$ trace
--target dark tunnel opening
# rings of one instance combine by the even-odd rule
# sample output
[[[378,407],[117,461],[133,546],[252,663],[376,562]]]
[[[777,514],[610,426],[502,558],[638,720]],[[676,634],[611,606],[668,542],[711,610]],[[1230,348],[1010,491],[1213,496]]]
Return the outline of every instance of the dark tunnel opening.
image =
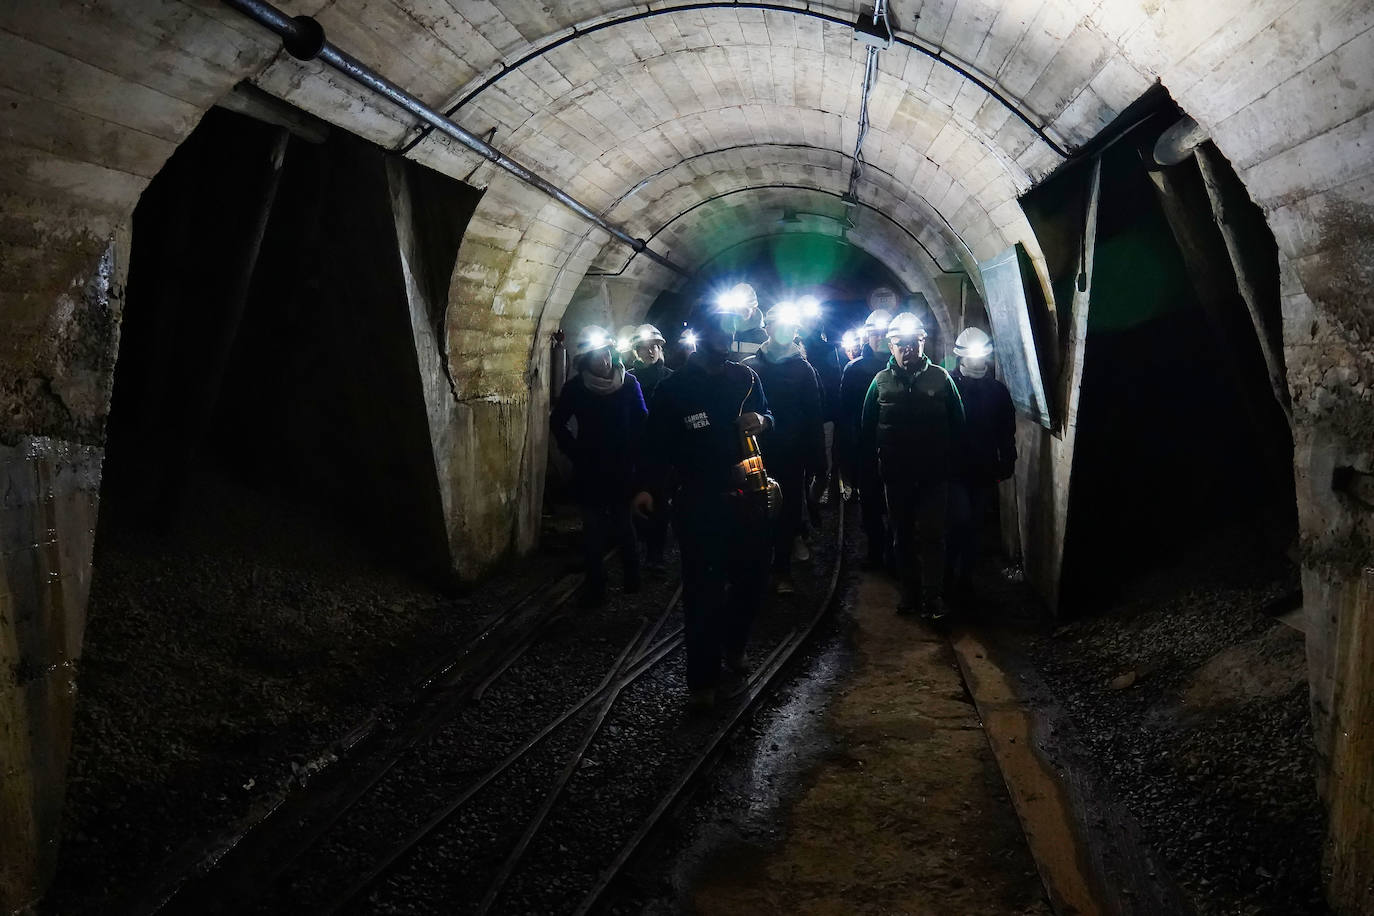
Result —
[[[440,314],[411,314],[447,297],[447,284],[464,226],[476,205],[478,193],[408,162],[388,163],[382,151],[342,133],[315,144],[234,113],[213,109],[146,191],[135,214],[129,291],[112,402],[99,544],[132,529],[172,531],[183,525],[214,526],[217,517],[198,510],[206,488],[227,484],[261,500],[261,507],[291,505],[309,509],[394,563],[440,578],[448,566],[447,545],[411,321],[442,325]],[[415,268],[425,303],[408,302],[392,196],[408,192],[416,202],[409,231],[432,257]],[[388,168],[405,170],[403,191],[389,177]]]
[[[213,108],[149,186],[134,215],[133,250],[111,411],[66,809],[69,827],[50,904],[57,913],[133,860],[155,868],[174,852],[165,840],[244,816],[253,772],[292,772],[311,764],[293,748],[327,745],[435,653],[435,640],[467,625],[447,575],[450,561],[414,334],[441,334],[456,250],[479,193],[339,131],[316,143],[235,113]],[[138,835],[111,840],[121,811],[141,811]]]
[[[1100,196],[1063,571],[1062,602],[1067,614],[1082,613],[1115,599],[1133,580],[1165,566],[1202,542],[1223,541],[1239,562],[1256,568],[1293,562],[1297,525],[1290,428],[1265,368],[1260,337],[1240,290],[1238,275],[1248,280],[1256,273],[1252,264],[1236,268],[1229,259],[1193,156],[1176,166],[1159,166],[1152,159],[1156,139],[1180,114],[1176,109],[1141,125],[1102,153]],[[1026,210],[1052,261],[1079,245],[1088,168],[1054,178],[1028,196]],[[1268,249],[1252,247],[1273,271],[1259,286],[1277,315],[1278,287],[1273,241],[1259,211],[1240,192],[1245,209],[1232,200],[1226,218],[1252,236],[1268,237]],[[1055,288],[1061,303],[1069,300],[1075,277],[1060,267]]]

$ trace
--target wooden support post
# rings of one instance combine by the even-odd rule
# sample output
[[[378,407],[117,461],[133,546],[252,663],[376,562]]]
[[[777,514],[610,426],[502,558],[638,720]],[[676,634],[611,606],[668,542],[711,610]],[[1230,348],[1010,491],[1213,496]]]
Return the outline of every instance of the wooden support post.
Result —
[[[1281,327],[1279,321],[1268,318],[1266,314],[1278,315],[1278,290],[1275,282],[1272,292],[1266,294],[1255,259],[1261,255],[1254,246],[1245,244],[1225,204],[1226,189],[1225,184],[1229,167],[1209,141],[1199,146],[1194,152],[1212,207],[1213,214],[1231,262],[1239,291],[1247,306],[1267,369],[1272,390],[1291,428],[1293,424],[1291,397],[1287,386]],[[1277,265],[1275,261],[1273,274],[1277,278]],[[1230,179],[1239,185],[1239,180],[1232,175]]]
[[[1221,344],[1217,355],[1233,380],[1236,392],[1272,474],[1291,474],[1291,456],[1275,447],[1273,430],[1282,428],[1268,426],[1264,412],[1268,408],[1248,395],[1248,387],[1262,370],[1260,351],[1265,347],[1252,309],[1249,321],[1238,303],[1237,279],[1227,267],[1227,256],[1211,220],[1206,217],[1207,205],[1202,203],[1203,193],[1197,188],[1198,178],[1189,160],[1179,165],[1149,173],[1201,307]],[[1264,357],[1272,382],[1272,364]],[[1291,413],[1285,413],[1291,429]]]
[[[1334,686],[1328,791],[1329,817],[1325,863],[1329,875],[1327,893],[1332,910],[1341,916],[1374,913],[1374,568],[1365,568],[1346,593],[1351,596],[1341,607],[1336,637],[1335,667],[1338,674]]]

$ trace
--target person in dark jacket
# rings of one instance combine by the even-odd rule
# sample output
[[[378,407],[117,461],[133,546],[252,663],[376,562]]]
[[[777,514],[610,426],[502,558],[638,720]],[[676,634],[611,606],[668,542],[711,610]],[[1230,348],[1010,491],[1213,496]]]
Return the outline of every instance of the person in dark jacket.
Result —
[[[816,372],[804,357],[795,339],[800,328],[798,310],[792,303],[781,303],[770,309],[764,319],[768,335],[757,353],[742,362],[757,374],[768,397],[777,425],[759,439],[765,466],[782,488],[783,503],[780,517],[775,520],[775,537],[773,545],[773,568],[775,588],[779,594],[792,594],[795,590],[791,574],[794,547],[799,548],[797,559],[809,559],[809,553],[799,539],[802,533],[806,503],[805,482],[809,474],[823,473],[825,461],[821,392]]]
[[[885,336],[893,316],[882,310],[875,310],[868,316],[862,329],[862,355],[848,363],[843,371],[840,390],[840,420],[838,426],[839,461],[841,474],[846,483],[858,491],[867,550],[864,567],[877,570],[883,566],[889,546],[886,522],[885,497],[878,472],[876,455],[860,448],[860,432],[864,401],[873,378],[888,364],[889,354]]]
[[[584,559],[587,579],[582,601],[591,607],[604,601],[607,583],[602,554],[609,539],[614,541],[622,558],[625,591],[634,592],[640,588],[640,561],[629,505],[636,457],[647,413],[639,382],[627,372],[614,351],[615,342],[605,330],[591,325],[580,334],[575,347],[576,375],[565,384],[549,420],[555,442],[573,464],[577,492],[582,511]],[[576,435],[569,428],[569,420],[576,420]]]
[[[947,486],[953,463],[958,459],[965,420],[959,393],[948,373],[923,354],[926,332],[917,315],[904,311],[893,319],[888,332],[891,357],[887,368],[876,374],[866,396],[861,429],[862,447],[873,449],[877,456],[895,542],[901,595],[897,612],[937,619],[943,616],[944,545]]]
[[[656,326],[645,323],[636,329],[630,341],[637,358],[629,371],[640,384],[646,404],[651,411],[655,394],[660,384],[675,373],[664,362],[665,339]],[[645,544],[645,568],[652,573],[661,573],[664,569],[664,553],[669,520],[668,501],[662,491],[652,494],[662,510],[647,518],[635,518],[636,527]]]
[[[801,343],[805,357],[816,372],[821,388],[823,433],[826,461],[824,468],[816,470],[809,478],[807,503],[812,525],[820,526],[819,507],[821,498],[828,486],[839,481],[835,464],[836,424],[839,418],[839,392],[843,366],[836,345],[825,336],[822,305],[814,297],[804,297],[799,303],[802,321]]]
[[[714,702],[722,666],[735,677],[747,674],[745,650],[752,620],[766,588],[770,544],[766,508],[742,488],[741,435],[759,435],[774,426],[764,388],[754,371],[729,359],[734,333],[743,316],[728,310],[713,316],[684,367],[659,385],[648,421],[642,454],[639,491],[633,500],[636,513],[644,517],[662,509],[653,493],[669,490],[675,506],[674,524],[678,537],[682,567],[688,686],[693,708],[709,708]]]
[[[993,342],[980,328],[970,327],[960,333],[953,348],[958,364],[951,376],[960,394],[966,418],[966,430],[958,466],[950,482],[949,497],[948,572],[956,600],[967,606],[974,598],[973,570],[988,509],[996,498],[996,483],[1012,477],[1017,457],[1015,438],[1015,410],[1007,387],[989,373]]]
[[[736,284],[719,297],[714,305],[715,309],[728,316],[731,324],[734,328],[729,358],[734,361],[741,361],[757,351],[766,337],[756,291],[750,284],[743,282]]]

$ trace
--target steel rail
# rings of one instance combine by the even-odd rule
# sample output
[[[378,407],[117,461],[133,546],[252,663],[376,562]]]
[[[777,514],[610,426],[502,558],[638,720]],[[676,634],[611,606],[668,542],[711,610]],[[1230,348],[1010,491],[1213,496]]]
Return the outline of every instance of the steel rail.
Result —
[[[252,873],[260,886],[276,878],[296,862],[396,766],[407,751],[443,726],[461,705],[473,696],[465,690],[414,719],[410,730],[388,739],[375,753],[387,755],[371,765],[371,771],[351,785],[345,784],[340,798],[323,817],[302,817],[294,823],[297,827],[267,870],[256,870]],[[531,627],[534,634],[571,598],[586,577],[583,573],[568,573],[535,586],[511,604],[482,621],[477,634],[466,642],[451,659],[421,679],[414,689],[421,694],[437,694],[440,690],[454,687],[462,677],[459,665],[493,637],[494,633],[537,602],[548,602],[547,612]],[[134,908],[136,912],[156,914],[166,911],[192,883],[193,874],[220,875],[223,861],[242,847],[245,840],[265,828],[265,817],[220,846],[195,869],[149,895]],[[377,717],[373,715],[368,733],[350,742],[349,748],[376,734]],[[269,816],[285,811],[286,799],[268,811]],[[529,645],[524,637],[513,648],[522,653]],[[510,667],[498,661],[500,673]],[[194,892],[203,897],[206,891],[195,887]],[[486,687],[494,678],[489,676],[481,684]],[[223,884],[223,877],[211,880]]]
[[[617,684],[604,698],[592,722],[585,731],[581,741],[545,797],[540,807],[528,824],[520,839],[504,861],[479,905],[478,914],[483,916],[490,911],[511,876],[584,759],[589,746],[599,733],[623,689],[624,684]],[[638,660],[668,617],[676,603],[674,599],[650,630],[646,621],[637,634],[635,649],[628,657],[632,663]],[[621,656],[614,673],[621,674],[628,656]]]
[[[441,131],[481,157],[552,198],[626,245],[683,276],[690,273],[670,259],[648,248],[646,242],[635,237],[528,167],[464,128],[371,68],[327,41],[323,28],[312,17],[292,17],[265,0],[222,0],[228,5],[278,35],[289,53],[302,60],[318,59],[353,81],[384,97],[433,129]]]
[[[470,784],[447,805],[393,848],[366,872],[319,911],[324,915],[346,910],[373,885],[413,852],[427,837],[446,823],[470,800],[562,726],[598,700],[619,692],[636,681],[684,643],[684,636],[678,631],[645,648],[652,634],[641,642],[642,628],[625,650],[641,650],[629,659],[629,670],[623,672],[624,652],[599,685],[555,718]],[[670,600],[653,632],[657,632],[676,605],[682,589],[680,585]]]
[[[758,700],[787,666],[798,649],[806,642],[833,605],[843,564],[845,504],[840,500],[838,518],[837,555],[826,597],[815,614],[800,632],[794,631],[795,636],[782,641],[754,674],[744,691],[745,699],[712,735],[702,750],[627,842],[623,846],[613,862],[603,872],[594,886],[584,897],[575,912],[575,916],[584,916],[597,906],[607,890],[644,843],[670,808],[682,797],[693,781],[714,758],[724,740],[754,707]]]

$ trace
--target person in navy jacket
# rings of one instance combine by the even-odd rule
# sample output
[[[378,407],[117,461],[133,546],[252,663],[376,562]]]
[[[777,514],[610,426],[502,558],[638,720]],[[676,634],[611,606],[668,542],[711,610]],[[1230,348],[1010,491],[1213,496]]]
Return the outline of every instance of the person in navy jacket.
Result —
[[[574,467],[574,482],[582,512],[584,559],[587,579],[583,595],[584,605],[593,606],[605,601],[606,575],[602,556],[609,540],[618,547],[624,571],[624,589],[632,593],[640,588],[640,560],[630,507],[637,453],[648,413],[639,382],[626,370],[614,348],[613,338],[601,327],[589,326],[580,333],[574,349],[576,373],[564,386],[549,420],[553,438]],[[569,426],[570,420],[576,423],[576,433]]]

